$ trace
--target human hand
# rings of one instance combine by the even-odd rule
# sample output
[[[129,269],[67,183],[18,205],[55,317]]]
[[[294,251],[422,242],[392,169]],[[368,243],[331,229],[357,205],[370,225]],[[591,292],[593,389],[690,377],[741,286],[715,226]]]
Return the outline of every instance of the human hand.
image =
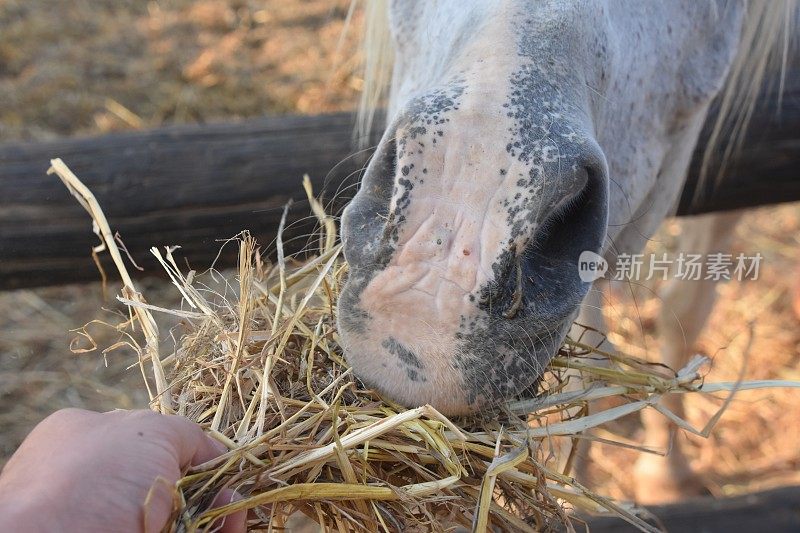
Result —
[[[35,427],[0,473],[0,531],[159,532],[165,525],[173,509],[173,486],[189,466],[201,464],[223,453],[225,448],[204,434],[200,427],[183,417],[163,415],[145,410],[99,413],[77,409],[65,409],[52,414]],[[220,530],[227,533],[245,531],[246,515],[242,512],[225,518]],[[230,490],[218,494],[213,506],[228,504],[236,493]]]

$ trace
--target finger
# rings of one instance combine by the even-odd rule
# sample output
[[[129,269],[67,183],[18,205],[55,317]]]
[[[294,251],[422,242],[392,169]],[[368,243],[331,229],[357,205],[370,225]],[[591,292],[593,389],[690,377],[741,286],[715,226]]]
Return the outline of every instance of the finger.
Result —
[[[216,530],[222,533],[241,533],[246,531],[247,510],[242,510],[223,517],[215,522],[212,526],[212,530]],[[241,495],[231,489],[223,489],[215,498],[212,504],[211,508],[220,507],[242,499]]]
[[[181,416],[175,415],[161,415],[170,425],[169,431],[178,454],[178,460],[181,467],[198,465],[211,460],[228,451],[224,445],[205,434],[200,426]]]

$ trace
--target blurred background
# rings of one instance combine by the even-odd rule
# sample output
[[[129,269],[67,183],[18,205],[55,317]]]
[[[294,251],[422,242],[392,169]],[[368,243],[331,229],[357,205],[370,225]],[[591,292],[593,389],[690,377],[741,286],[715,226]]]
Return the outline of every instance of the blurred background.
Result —
[[[264,115],[314,114],[355,109],[361,86],[359,42],[363,20],[360,10],[353,12],[348,31],[343,33],[350,4],[348,0],[75,0],[55,3],[48,0],[0,0],[0,142],[45,140],[70,136],[89,136],[170,124],[227,121]],[[0,465],[12,453],[33,425],[57,408],[72,406],[103,410],[146,406],[146,396],[132,351],[123,349],[104,355],[98,350],[74,354],[92,346],[75,330],[94,320],[116,322],[123,311],[114,298],[116,287],[110,286],[106,296],[97,283],[0,293]],[[734,381],[745,364],[745,379],[800,379],[800,323],[792,308],[792,291],[800,262],[800,206],[793,204],[750,211],[738,228],[733,253],[763,254],[759,280],[719,284],[720,300],[696,349],[714,358],[707,380]],[[715,495],[733,494],[775,486],[800,483],[800,438],[800,404],[797,393],[787,389],[739,393],[709,440],[681,437],[708,489]],[[653,285],[634,286],[616,285],[607,310],[611,338],[622,351],[649,356],[659,351],[653,328],[659,302]],[[629,473],[636,453],[598,444],[592,448],[592,477],[610,497],[631,498],[634,480]],[[148,277],[140,272],[144,294],[156,305],[178,305],[179,295],[166,282]],[[691,422],[702,428],[723,399],[691,395],[686,411]],[[682,226],[670,220],[650,244],[653,250],[669,250]],[[639,440],[640,423],[633,417],[606,429],[620,439]],[[121,339],[110,329],[94,323],[88,326],[101,349]],[[748,354],[748,324],[752,322],[754,338]]]

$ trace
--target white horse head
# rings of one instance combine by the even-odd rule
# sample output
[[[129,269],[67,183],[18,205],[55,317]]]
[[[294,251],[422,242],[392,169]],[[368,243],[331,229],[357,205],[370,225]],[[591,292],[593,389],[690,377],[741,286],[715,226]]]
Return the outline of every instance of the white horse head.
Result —
[[[387,127],[356,195],[342,218],[342,239],[351,274],[339,302],[339,330],[347,357],[360,378],[407,405],[430,403],[448,413],[460,413],[518,395],[534,384],[565,336],[590,286],[579,278],[577,263],[581,252],[636,251],[673,208],[711,100],[726,87],[719,133],[745,122],[775,49],[780,50],[792,4],[778,1],[672,0],[649,2],[614,0],[548,0],[526,1],[440,0],[425,2],[370,2],[366,114],[380,92],[388,50],[394,53]]]

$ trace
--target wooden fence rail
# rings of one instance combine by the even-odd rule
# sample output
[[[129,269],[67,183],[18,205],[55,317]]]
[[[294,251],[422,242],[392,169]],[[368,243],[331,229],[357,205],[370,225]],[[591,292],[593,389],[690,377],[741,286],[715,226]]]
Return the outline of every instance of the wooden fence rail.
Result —
[[[657,518],[651,522],[669,532],[678,533],[723,533],[744,532],[793,533],[800,531],[800,487],[783,487],[756,493],[727,498],[698,497],[679,503],[647,508]],[[591,533],[634,533],[636,529],[619,518],[595,517],[588,520]]]

